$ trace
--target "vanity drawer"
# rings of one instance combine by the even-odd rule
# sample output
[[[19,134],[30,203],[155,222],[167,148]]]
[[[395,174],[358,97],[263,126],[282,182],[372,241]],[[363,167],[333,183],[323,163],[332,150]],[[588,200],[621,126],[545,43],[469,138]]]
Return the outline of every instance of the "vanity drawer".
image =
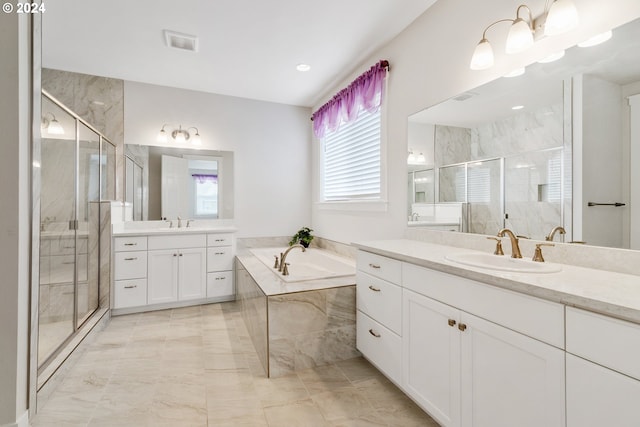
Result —
[[[137,251],[135,252],[119,252],[115,253],[115,270],[114,279],[117,280],[134,279],[145,278],[147,275],[147,251]]]
[[[233,277],[233,271],[224,271],[220,272],[207,273],[207,298],[234,296]]]
[[[361,271],[357,271],[356,275],[357,281],[356,293],[357,303],[357,309],[366,314],[399,335],[401,335],[401,330],[402,320],[401,316],[402,302],[402,290],[400,286],[391,283],[375,277]]]
[[[202,234],[175,234],[177,235],[165,236],[148,236],[148,250],[173,249],[180,249],[189,248],[206,247],[206,235]]]
[[[114,238],[114,252],[127,251],[141,251],[147,249],[147,236],[135,236],[133,237],[118,237]]]
[[[401,280],[401,262],[382,256],[363,251],[358,251],[357,256],[357,269],[367,273],[373,276],[378,277],[393,283],[400,284]]]
[[[230,233],[221,233],[217,234],[207,234],[207,246],[211,247],[224,246],[232,246],[234,242],[233,241],[234,235]]]
[[[567,306],[566,313],[566,351],[640,380],[640,329],[640,325],[579,309]]]
[[[389,378],[397,384],[401,384],[402,366],[402,341],[400,337],[388,329],[358,310],[357,313],[357,349],[382,372]]]
[[[415,292],[503,326],[559,348],[564,348],[565,343],[564,328],[564,305],[467,279],[453,275],[409,264],[403,262],[402,271],[403,282],[402,286]]]
[[[147,279],[136,279],[134,280],[116,280],[114,286],[114,309],[121,308],[140,306],[146,305],[147,301]]]
[[[233,268],[233,261],[234,255],[232,246],[225,246],[223,247],[216,247],[207,249],[207,271],[210,272],[232,270]]]

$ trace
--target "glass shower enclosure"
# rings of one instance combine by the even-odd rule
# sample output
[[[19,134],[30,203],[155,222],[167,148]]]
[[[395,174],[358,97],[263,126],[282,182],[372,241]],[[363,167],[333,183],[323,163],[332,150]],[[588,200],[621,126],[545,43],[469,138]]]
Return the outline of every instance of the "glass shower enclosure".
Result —
[[[40,270],[38,312],[38,369],[46,367],[83,324],[100,307],[100,201],[115,199],[115,146],[94,128],[50,95],[42,91],[41,156],[39,167],[41,180],[40,203]]]

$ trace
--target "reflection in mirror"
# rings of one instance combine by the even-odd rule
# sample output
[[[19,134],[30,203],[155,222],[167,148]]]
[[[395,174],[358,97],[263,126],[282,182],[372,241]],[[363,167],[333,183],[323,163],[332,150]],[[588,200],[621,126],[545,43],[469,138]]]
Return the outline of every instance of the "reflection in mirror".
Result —
[[[223,151],[187,149],[169,147],[145,146],[127,144],[125,148],[126,164],[126,201],[133,205],[133,220],[153,220],[182,218],[199,219],[233,219],[233,152]]]
[[[528,66],[524,75],[511,78],[501,78],[410,116],[408,124],[408,148],[417,147],[422,139],[433,143],[434,195],[433,213],[439,205],[459,205],[461,231],[495,235],[502,226],[510,228],[517,233],[541,241],[556,226],[563,226],[568,233],[555,236],[556,241],[586,241],[587,244],[640,249],[640,215],[634,213],[632,201],[640,195],[640,185],[631,178],[633,171],[627,162],[640,162],[640,154],[631,141],[631,130],[634,126],[632,103],[633,95],[640,99],[640,65],[640,19],[613,30],[612,38],[604,44],[587,48],[573,47],[558,61],[551,63],[536,63]],[[633,228],[638,230],[638,242],[633,244]],[[432,138],[419,130],[433,128]],[[415,195],[410,193],[409,204],[415,201]],[[409,206],[409,216],[416,207]]]

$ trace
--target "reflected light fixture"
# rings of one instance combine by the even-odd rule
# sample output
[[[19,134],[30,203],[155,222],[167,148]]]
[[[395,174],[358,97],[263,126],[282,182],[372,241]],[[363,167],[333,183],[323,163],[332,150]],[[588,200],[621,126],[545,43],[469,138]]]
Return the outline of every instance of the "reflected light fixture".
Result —
[[[517,68],[506,74],[502,77],[506,77],[508,78],[520,76],[524,74],[525,72],[525,68],[523,67],[519,68]]]
[[[511,22],[505,45],[505,53],[514,54],[522,52],[534,45],[534,35],[538,34],[541,37],[537,30],[547,36],[559,34],[569,31],[578,25],[578,15],[572,0],[546,0],[544,13],[534,20],[530,8],[524,4],[517,7],[515,19],[500,19],[490,24],[484,29],[481,40],[476,47],[471,59],[470,66],[471,70],[481,70],[489,68],[493,65],[494,61],[493,49],[486,35],[488,30],[497,24],[503,22]],[[521,12],[526,9],[526,16],[521,18]]]
[[[537,62],[542,64],[549,63],[553,62],[560,59],[565,56],[565,50],[564,50],[557,52],[553,53],[542,59]]]
[[[515,105],[517,106],[513,106],[512,109],[513,110],[520,110],[524,108],[524,106],[522,105]]]
[[[612,32],[610,29],[609,31],[596,35],[580,43],[578,43],[578,46],[583,48],[588,47],[596,46],[597,45],[603,43],[608,40],[612,37]]]
[[[169,134],[165,129],[165,127],[169,127],[171,125],[164,124],[158,134],[157,139],[158,142],[165,143],[169,142],[169,135],[176,143],[183,144],[190,140],[192,145],[202,145],[201,137],[197,128],[195,127],[190,127],[184,130],[180,124],[177,129],[171,130]],[[195,130],[195,133],[190,133],[191,129]]]
[[[306,72],[310,70],[311,68],[311,66],[305,63],[301,63],[296,66],[297,71],[304,72]]]
[[[60,123],[58,122],[53,113],[48,112],[43,116],[42,121],[41,128],[45,130],[50,134],[55,135],[62,135],[65,133],[64,129]],[[51,119],[48,118],[49,114],[51,117]]]

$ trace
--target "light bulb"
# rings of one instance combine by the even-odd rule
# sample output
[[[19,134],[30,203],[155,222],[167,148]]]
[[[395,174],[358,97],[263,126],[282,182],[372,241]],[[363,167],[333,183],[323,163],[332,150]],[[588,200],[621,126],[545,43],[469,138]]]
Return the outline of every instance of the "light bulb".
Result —
[[[506,41],[506,45],[505,52],[508,54],[513,54],[521,52],[531,47],[534,43],[533,35],[529,24],[521,18],[517,18],[511,26]]]
[[[492,48],[489,42],[486,38],[483,38],[478,44],[475,49],[471,60],[470,67],[473,70],[481,70],[489,68],[493,65],[494,61],[494,57]]]
[[[49,123],[47,130],[49,134],[60,135],[64,134],[65,133],[63,128],[59,122],[54,118]]]
[[[547,36],[551,36],[561,34],[571,30],[577,27],[579,20],[577,11],[572,0],[556,0],[551,6],[548,12],[544,26],[544,34]]]
[[[158,142],[165,143],[167,142],[167,135],[164,129],[160,129],[162,130],[158,133],[157,140]]]

